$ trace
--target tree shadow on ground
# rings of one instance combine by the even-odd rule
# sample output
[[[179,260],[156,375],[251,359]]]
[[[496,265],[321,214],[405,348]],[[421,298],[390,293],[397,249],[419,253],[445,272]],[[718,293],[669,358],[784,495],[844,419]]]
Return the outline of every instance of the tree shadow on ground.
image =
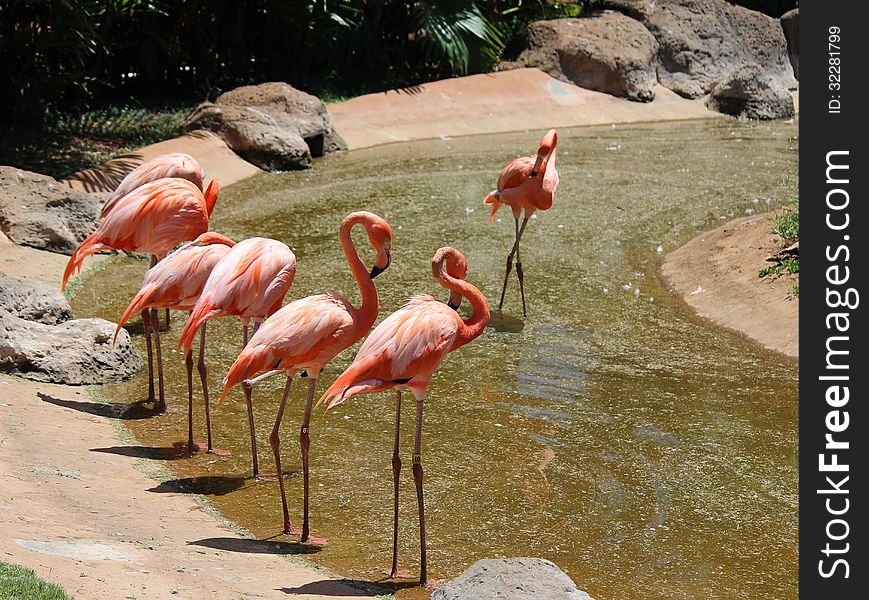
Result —
[[[245,486],[246,478],[231,476],[200,476],[167,480],[146,491],[154,493],[182,493],[221,496],[237,490]]]
[[[90,414],[107,418],[127,420],[134,420],[154,417],[160,414],[152,408],[147,407],[148,401],[138,401],[130,404],[90,402],[64,399],[58,398],[38,391],[37,396],[44,402]]]

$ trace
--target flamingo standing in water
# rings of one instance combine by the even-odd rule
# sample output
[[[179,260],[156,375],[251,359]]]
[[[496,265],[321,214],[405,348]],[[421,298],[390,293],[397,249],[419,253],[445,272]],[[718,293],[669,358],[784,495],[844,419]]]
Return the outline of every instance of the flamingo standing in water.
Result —
[[[205,174],[196,159],[185,153],[168,153],[154,158],[141,164],[126,175],[102,207],[99,218],[104,218],[108,212],[112,209],[119,199],[135,189],[147,183],[163,178],[171,177],[187,179],[203,190]],[[170,325],[170,311],[166,307],[166,328]]]
[[[127,320],[140,311],[161,308],[181,310],[192,310],[202,291],[208,277],[215,266],[236,243],[219,233],[207,232],[199,236],[195,241],[180,248],[158,263],[146,273],[141,288],[134,297],[118,322],[115,337]],[[193,396],[192,375],[193,363],[192,354],[188,353],[185,358],[188,389],[188,450],[191,454],[194,448],[193,433]],[[205,408],[207,435],[207,452],[213,452],[210,407],[206,397]],[[204,340],[200,340],[198,369],[202,380],[203,391],[207,389],[204,358]],[[157,345],[157,356],[159,379],[162,385],[163,369],[159,339]]]
[[[557,131],[552,129],[541,139],[536,156],[526,156],[515,159],[506,165],[500,173],[496,189],[485,198],[484,203],[492,205],[491,222],[494,223],[495,215],[499,208],[506,205],[511,208],[515,222],[515,241],[507,260],[505,275],[498,310],[502,309],[507,285],[515,255],[517,276],[519,280],[523,311],[523,316],[527,316],[524,286],[524,274],[520,256],[519,243],[528,221],[536,210],[547,210],[552,206],[559,182],[558,174],[556,169]],[[520,227],[519,220],[524,209],[524,217]]]
[[[392,230],[385,220],[369,212],[353,212],[343,220],[340,227],[341,244],[361,293],[362,303],[358,309],[345,297],[335,292],[303,298],[284,306],[268,319],[253,336],[230,369],[225,379],[219,405],[234,386],[242,383],[248,402],[254,384],[275,374],[286,372],[287,380],[270,440],[275,460],[283,510],[285,535],[301,533],[301,541],[322,544],[326,541],[309,535],[309,436],[310,418],[317,378],[324,367],[338,354],[358,341],[370,330],[378,314],[379,300],[373,279],[390,266]],[[303,529],[299,533],[290,522],[281,467],[279,430],[292,380],[301,369],[309,379],[306,404],[300,439],[304,479]],[[351,229],[358,224],[365,228],[376,255],[370,274],[361,261],[351,237]],[[268,372],[254,379],[249,378],[264,370]]]
[[[427,295],[413,297],[376,327],[363,344],[353,362],[324,393],[317,404],[327,401],[327,410],[357,394],[384,391],[396,387],[396,429],[394,441],[393,468],[395,490],[392,577],[397,577],[398,481],[401,464],[398,458],[401,388],[409,388],[416,399],[416,428],[413,458],[413,472],[417,493],[420,529],[420,585],[428,586],[426,555],[423,478],[421,458],[423,407],[431,377],[448,353],[472,341],[482,333],[491,316],[487,300],[477,287],[450,273],[466,271],[466,262],[463,255],[455,248],[445,247],[438,250],[432,260],[432,274],[436,281],[451,292],[449,305]],[[462,297],[468,298],[472,308],[471,317],[463,320],[455,310]]]
[[[61,287],[63,291],[71,275],[80,270],[86,257],[101,251],[111,249],[151,254],[151,268],[178,244],[192,240],[208,230],[208,222],[217,200],[220,184],[214,179],[204,193],[192,182],[179,178],[163,178],[140,186],[118,200],[96,229],[73,253],[65,270]],[[159,318],[156,309],[146,309],[142,312],[147,342],[149,373],[149,402],[155,401],[154,388],[152,334],[157,338],[157,346],[159,350]],[[159,384],[158,410],[163,411],[166,407],[161,374]]]
[[[183,349],[185,357],[189,356],[196,333],[200,328],[200,348],[204,348],[207,321],[215,317],[238,316],[243,323],[243,347],[247,346],[249,321],[253,320],[255,333],[259,323],[279,309],[296,275],[296,258],[288,246],[276,240],[258,237],[253,237],[237,243],[212,270],[180,336],[179,349]],[[252,449],[254,475],[258,476],[258,468],[252,403],[249,397],[247,403]],[[209,401],[206,380],[207,373],[203,359],[199,368],[206,405]]]

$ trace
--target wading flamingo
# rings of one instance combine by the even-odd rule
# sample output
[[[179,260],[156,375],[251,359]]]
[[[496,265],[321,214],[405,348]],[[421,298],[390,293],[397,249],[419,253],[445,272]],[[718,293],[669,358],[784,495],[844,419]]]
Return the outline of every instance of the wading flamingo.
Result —
[[[202,190],[205,175],[197,161],[190,154],[180,153],[170,153],[161,155],[143,163],[128,173],[120,183],[101,209],[100,218],[104,218],[117,202],[121,198],[142,185],[163,178],[179,178],[189,180]]]
[[[390,266],[392,230],[385,220],[369,212],[355,212],[345,217],[340,226],[340,242],[361,293],[362,303],[358,309],[346,298],[336,292],[302,298],[281,308],[261,326],[233,364],[224,380],[224,389],[220,399],[220,405],[231,389],[242,382],[248,401],[254,384],[275,374],[286,372],[287,380],[270,439],[275,461],[282,502],[285,534],[301,534],[301,541],[323,544],[325,540],[311,537],[309,527],[309,436],[310,418],[317,378],[324,367],[338,354],[358,341],[370,330],[378,314],[379,300],[373,279]],[[300,435],[300,441],[304,478],[304,497],[303,524],[301,532],[292,527],[289,517],[280,458],[280,426],[292,380],[301,369],[309,379],[306,404]],[[358,224],[365,228],[376,255],[370,274],[360,259],[351,237],[351,229]],[[249,378],[264,370],[270,371],[254,379]]]
[[[236,243],[219,233],[205,232],[193,242],[183,246],[158,263],[146,273],[141,288],[134,297],[118,322],[115,337],[128,319],[142,310],[163,308],[181,310],[192,310],[202,291],[208,277],[215,266]],[[193,388],[192,377],[193,364],[192,353],[185,355],[188,390],[188,452],[194,453],[193,431]],[[163,395],[163,367],[160,340],[158,331],[155,335],[157,361],[161,396]],[[204,358],[205,346],[200,340],[198,368],[204,391],[207,389]],[[213,452],[210,407],[206,397],[205,410],[207,433],[207,452]]]
[[[253,319],[255,333],[260,323],[279,309],[296,275],[296,257],[284,243],[269,238],[253,237],[237,243],[213,269],[182,331],[178,347],[184,351],[185,357],[189,356],[197,330],[201,329],[200,344],[204,348],[207,321],[215,317],[238,316],[243,324],[243,348],[248,344],[248,324]],[[252,404],[249,398],[247,403],[252,449],[254,475],[258,476],[254,422]],[[206,381],[207,373],[204,360],[199,367],[206,405],[209,401]]]
[[[524,274],[520,256],[519,243],[528,221],[536,210],[547,210],[552,206],[559,182],[558,174],[556,169],[557,131],[552,129],[541,139],[536,156],[526,156],[515,159],[506,165],[500,173],[496,189],[485,198],[484,203],[492,205],[491,222],[494,223],[495,215],[499,208],[506,205],[511,208],[515,222],[515,241],[507,260],[505,275],[498,310],[502,309],[507,285],[515,255],[517,276],[519,281],[523,312],[526,317],[526,305],[524,287]],[[519,220],[524,209],[524,217],[520,227]]]
[[[151,268],[178,244],[192,240],[208,230],[208,222],[217,200],[220,184],[214,179],[204,193],[193,183],[185,179],[175,178],[164,178],[142,185],[118,200],[96,229],[73,253],[66,268],[61,287],[63,291],[70,276],[80,270],[85,258],[100,251],[111,249],[151,254]],[[159,317],[156,309],[146,309],[142,313],[147,345],[149,376],[149,402],[155,401],[152,338],[152,333],[159,336]],[[157,404],[158,410],[163,411],[166,406],[160,383],[161,392]]]
[[[196,160],[191,155],[184,153],[168,153],[154,158],[141,164],[126,175],[103,206],[100,213],[99,218],[104,218],[120,198],[137,188],[145,184],[162,178],[173,177],[189,180],[202,190],[205,174]],[[166,327],[170,327],[170,315],[168,307],[166,313]]]
[[[328,401],[327,410],[357,394],[384,391],[397,386],[393,469],[395,490],[392,577],[397,576],[398,480],[401,464],[398,456],[401,401],[401,388],[409,388],[416,399],[416,429],[412,468],[417,491],[420,531],[420,585],[428,586],[423,491],[423,471],[421,459],[423,407],[431,377],[447,354],[472,341],[482,333],[491,316],[485,296],[473,285],[449,273],[464,270],[459,264],[466,263],[463,255],[455,248],[445,247],[438,250],[432,260],[432,274],[436,281],[451,292],[449,306],[429,295],[414,296],[376,327],[363,344],[353,362],[326,391],[317,404]],[[468,298],[472,308],[471,317],[463,320],[453,308],[462,297]]]

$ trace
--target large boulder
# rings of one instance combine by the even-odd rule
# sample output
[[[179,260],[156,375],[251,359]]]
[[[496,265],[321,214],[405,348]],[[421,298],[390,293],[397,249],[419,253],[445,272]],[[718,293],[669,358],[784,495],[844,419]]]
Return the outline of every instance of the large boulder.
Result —
[[[794,72],[795,78],[799,81],[799,9],[797,8],[783,14],[780,19],[787,43],[788,52],[788,56]]]
[[[432,600],[593,600],[588,594],[578,589],[572,580],[552,562],[538,558],[511,558],[509,559],[485,559],[477,561],[456,578],[434,591],[430,596]]]
[[[4,310],[0,310],[0,371],[15,372],[24,377],[38,381],[76,385],[98,384],[131,376],[143,366],[142,358],[133,347],[126,331],[120,330],[116,345],[112,343],[115,325],[101,318],[70,320],[58,325],[48,325],[22,319]]]
[[[0,311],[5,310],[20,318],[52,325],[71,319],[72,313],[68,302],[61,292],[55,287],[39,281],[28,279],[20,279],[0,272]]]
[[[758,65],[750,64],[740,68],[725,78],[713,88],[706,104],[710,109],[742,118],[753,119],[772,119],[793,117],[794,113],[793,99],[789,91],[785,88],[762,67]]]
[[[618,12],[601,10],[580,18],[566,18],[532,23],[526,32],[527,46],[518,59],[519,65],[539,68],[553,77],[585,88],[603,92],[637,101],[651,101],[654,97],[658,44],[649,31],[640,23]]]
[[[91,194],[71,189],[49,176],[22,170],[14,167],[0,166],[0,229],[15,243],[60,253],[71,254],[94,229],[105,196],[98,194]]]
[[[792,88],[797,85],[788,55],[788,46],[780,21],[758,12],[720,0],[595,0],[591,6],[616,9],[641,22],[654,36],[659,44],[657,76],[661,84],[685,97],[696,98],[706,94],[724,77],[745,64],[759,64],[765,67],[773,78],[783,87]]]
[[[182,129],[186,131],[205,129],[215,132],[238,154],[250,162],[266,170],[281,170],[309,168],[313,158],[347,147],[343,139],[333,130],[331,121],[323,103],[318,98],[278,81],[252,86],[244,86],[222,94],[214,103],[207,102],[199,105],[183,122]]]

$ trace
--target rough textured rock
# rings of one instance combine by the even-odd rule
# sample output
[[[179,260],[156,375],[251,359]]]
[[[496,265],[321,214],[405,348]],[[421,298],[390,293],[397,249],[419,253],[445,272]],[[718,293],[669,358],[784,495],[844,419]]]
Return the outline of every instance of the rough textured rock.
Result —
[[[578,589],[572,580],[552,562],[538,558],[512,558],[510,559],[486,559],[477,561],[456,578],[434,591],[431,596],[432,600],[592,600],[588,594]]]
[[[527,30],[527,48],[520,56],[517,62],[503,65],[504,70],[517,66],[537,67],[554,77],[587,88],[638,101],[651,101],[654,97],[653,87],[656,83],[656,68],[658,45],[651,33],[640,23],[618,12],[601,10],[580,18],[569,18],[534,22]]]
[[[72,317],[71,308],[63,295],[57,288],[42,282],[30,279],[20,279],[0,272],[0,310],[5,310],[20,318],[52,325],[68,320]]]
[[[797,85],[788,56],[788,48],[783,29],[779,21],[756,11],[730,4],[724,0],[595,0],[591,6],[616,9],[640,21],[655,37],[659,45],[657,76],[661,84],[685,97],[694,98],[704,95],[722,78],[745,64],[762,64],[780,85],[790,89]]]
[[[752,119],[772,119],[792,117],[794,113],[794,103],[790,93],[762,67],[751,64],[741,67],[714,87],[707,102],[707,106],[713,110],[738,117]]]
[[[102,319],[90,319],[70,320],[58,325],[47,325],[19,318],[4,310],[0,310],[0,371],[16,372],[24,377],[39,381],[68,384],[96,384],[131,376],[143,365],[142,358],[132,346],[128,334],[122,330],[114,347],[112,341],[115,325]]]
[[[268,170],[285,170],[311,167],[311,158],[346,148],[346,142],[334,131],[324,104],[318,98],[280,82],[271,82],[253,86],[244,86],[223,94],[217,98],[215,103],[204,103],[195,108],[181,126],[186,131],[205,129],[215,132],[238,154],[253,164]]]
[[[780,20],[787,43],[788,52],[788,56],[794,72],[795,78],[799,81],[799,9],[797,8],[782,15]]]
[[[41,249],[70,254],[95,228],[100,208],[104,199],[103,195],[86,193],[74,190],[47,176],[7,166],[0,166],[0,229],[15,243]]]

